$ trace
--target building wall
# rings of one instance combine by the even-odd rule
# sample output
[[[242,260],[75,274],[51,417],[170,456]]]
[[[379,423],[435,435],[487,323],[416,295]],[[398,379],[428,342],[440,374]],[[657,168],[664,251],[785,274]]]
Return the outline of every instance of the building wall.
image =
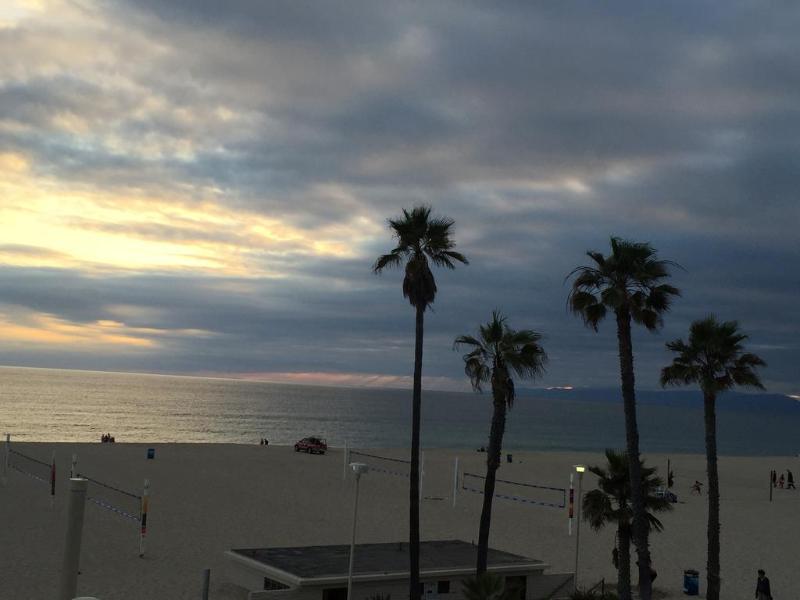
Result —
[[[546,600],[566,597],[572,589],[572,574],[551,574],[536,573],[527,575],[526,596],[525,600]],[[379,595],[385,600],[408,600],[408,582],[403,580],[362,583],[353,583],[353,600],[370,600]],[[424,600],[464,600],[462,589],[464,577],[423,578],[422,582],[425,589]],[[323,591],[328,588],[346,587],[346,584],[326,586],[312,586],[287,590],[273,590],[254,592],[249,595],[250,600],[323,600]],[[437,593],[438,581],[450,581],[450,592],[445,594]],[[263,577],[257,582],[260,588],[263,584]],[[257,587],[248,589],[260,589]]]

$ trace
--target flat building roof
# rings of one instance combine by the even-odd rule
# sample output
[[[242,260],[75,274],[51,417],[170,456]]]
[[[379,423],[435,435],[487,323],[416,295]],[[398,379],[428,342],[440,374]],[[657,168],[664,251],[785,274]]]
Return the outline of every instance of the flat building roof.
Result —
[[[302,580],[347,577],[350,554],[350,545],[321,545],[320,546],[232,549],[232,553],[259,563],[270,569],[276,569]],[[409,574],[409,544],[405,542],[357,544],[354,561],[354,576]],[[474,571],[477,559],[477,546],[461,540],[444,540],[440,541],[424,541],[420,543],[420,574],[444,571]],[[543,568],[547,566],[542,561],[490,548],[487,553],[489,570],[521,568]]]

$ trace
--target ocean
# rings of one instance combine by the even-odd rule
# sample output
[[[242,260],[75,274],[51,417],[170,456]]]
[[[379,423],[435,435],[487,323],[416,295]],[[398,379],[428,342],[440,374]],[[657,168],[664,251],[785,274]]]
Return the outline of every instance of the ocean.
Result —
[[[325,437],[330,445],[370,448],[408,447],[410,442],[410,390],[324,387],[191,377],[2,367],[0,371],[0,433],[9,432],[17,441],[98,441],[102,433],[110,432],[120,442],[258,443],[263,436],[272,444],[288,445],[309,434]],[[624,447],[622,402],[556,396],[522,391],[508,417],[503,450],[598,450]],[[757,410],[727,409],[721,400],[718,409],[718,440],[720,455],[796,455],[799,449],[800,411],[771,411],[769,405]],[[487,444],[492,409],[490,394],[423,391],[422,440],[423,447],[476,448]],[[703,413],[699,406],[642,403],[639,408],[641,447],[644,452],[704,453]]]

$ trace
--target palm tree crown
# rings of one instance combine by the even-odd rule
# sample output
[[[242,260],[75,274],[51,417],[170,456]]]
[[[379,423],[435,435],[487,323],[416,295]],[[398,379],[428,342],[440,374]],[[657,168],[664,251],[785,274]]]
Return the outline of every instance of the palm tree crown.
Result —
[[[583,499],[583,516],[594,530],[600,530],[610,522],[629,526],[632,519],[630,482],[629,475],[628,458],[626,453],[608,449],[604,452],[607,460],[607,467],[591,466],[587,469],[598,477],[598,489],[588,492]],[[653,467],[645,467],[642,460],[642,486],[647,512],[647,521],[650,528],[659,532],[663,530],[663,524],[651,513],[671,510],[672,506],[666,498],[655,495],[657,489],[664,486],[663,479],[655,475],[657,469]]]
[[[478,337],[463,335],[456,338],[454,347],[470,346],[471,350],[464,355],[465,371],[475,391],[481,391],[483,384],[491,382],[493,391],[501,391],[506,405],[512,407],[515,397],[514,382],[510,375],[512,371],[522,378],[538,377],[544,373],[544,366],[548,357],[539,343],[542,336],[533,330],[513,330],[507,325],[506,317],[497,311],[493,311],[491,322],[480,326]]]
[[[429,259],[437,266],[454,269],[456,261],[468,265],[468,260],[460,253],[455,250],[456,243],[451,239],[451,229],[455,221],[445,217],[431,217],[431,207],[420,205],[410,210],[404,209],[402,217],[388,220],[389,227],[397,241],[397,245],[390,252],[379,257],[373,265],[373,271],[378,274],[388,267],[399,267],[405,259],[405,276],[403,282],[403,294],[413,306],[425,309],[434,302],[437,290],[436,283],[429,265]]]
[[[660,282],[670,276],[669,267],[678,265],[671,261],[659,260],[655,249],[650,244],[633,242],[611,237],[611,254],[607,256],[595,251],[586,252],[595,264],[577,267],[567,277],[575,276],[568,302],[571,311],[581,316],[585,324],[597,331],[599,323],[606,315],[608,309],[627,312],[635,322],[643,325],[650,330],[656,330],[662,323],[662,314],[668,310],[673,296],[680,296],[678,288]]]
[[[743,343],[748,336],[740,332],[738,323],[734,321],[719,322],[713,315],[704,319],[693,322],[690,328],[688,343],[678,339],[667,344],[668,349],[678,354],[672,363],[663,369],[661,375],[661,386],[697,384],[705,391],[716,393],[726,391],[737,385],[765,389],[754,368],[766,366],[765,362],[757,355],[743,351]]]

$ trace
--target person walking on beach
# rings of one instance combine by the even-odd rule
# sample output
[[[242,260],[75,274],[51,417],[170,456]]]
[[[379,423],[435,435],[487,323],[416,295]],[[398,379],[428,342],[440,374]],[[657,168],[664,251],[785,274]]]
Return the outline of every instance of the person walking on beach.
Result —
[[[796,489],[792,472],[791,471],[787,469],[787,482],[786,489]]]
[[[778,481],[778,487],[783,490],[785,481],[784,474],[782,473],[779,478]]]
[[[777,473],[774,469],[771,472],[771,477],[772,487],[775,488],[777,487]]]
[[[755,594],[756,600],[772,600],[769,578],[768,580],[763,569],[759,569]]]

